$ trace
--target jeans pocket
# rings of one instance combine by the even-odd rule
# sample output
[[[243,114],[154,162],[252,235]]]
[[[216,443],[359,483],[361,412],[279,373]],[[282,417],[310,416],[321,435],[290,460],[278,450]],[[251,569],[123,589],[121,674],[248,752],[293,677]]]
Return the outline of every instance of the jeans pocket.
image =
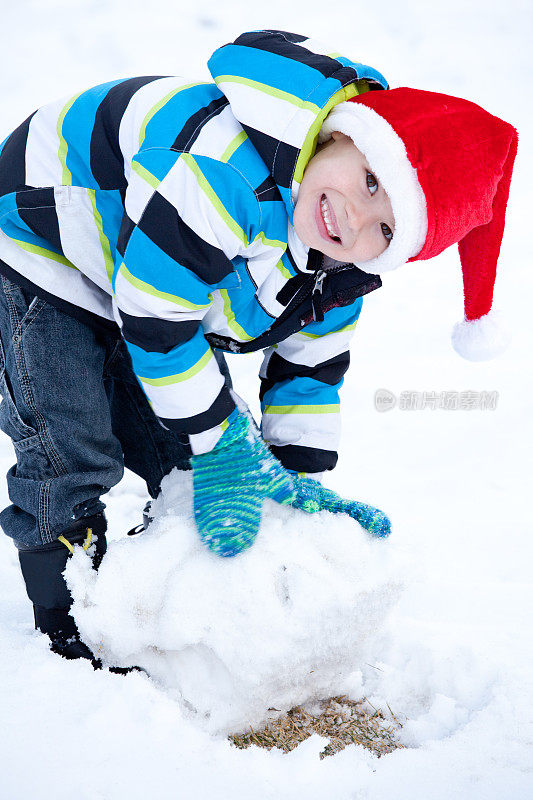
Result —
[[[10,386],[7,378],[5,354],[2,342],[0,341],[0,394],[2,399],[0,403],[0,429],[10,437],[14,443],[19,443],[25,440],[35,437],[39,438],[36,430],[23,421],[16,407]]]
[[[46,305],[47,301],[37,296],[31,291],[11,281],[2,275],[2,287],[5,294],[9,299],[9,306],[14,342],[22,338],[25,331],[40,312]]]

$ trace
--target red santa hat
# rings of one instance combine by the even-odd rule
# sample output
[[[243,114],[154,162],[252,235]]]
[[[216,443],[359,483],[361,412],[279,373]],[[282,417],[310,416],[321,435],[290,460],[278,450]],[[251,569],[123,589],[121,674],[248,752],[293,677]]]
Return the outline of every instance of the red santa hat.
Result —
[[[463,275],[465,318],[453,328],[452,342],[457,353],[471,360],[482,360],[499,354],[507,344],[506,338],[499,330],[494,314],[491,310],[497,262],[505,223],[505,214],[518,136],[514,127],[469,101],[442,94],[402,87],[387,91],[372,91],[337,105],[324,122],[318,141],[326,141],[334,130],[348,135],[365,157],[390,199],[395,220],[394,237],[383,254],[360,265],[368,272],[382,273],[396,268],[406,262],[432,258],[454,243],[458,243]]]

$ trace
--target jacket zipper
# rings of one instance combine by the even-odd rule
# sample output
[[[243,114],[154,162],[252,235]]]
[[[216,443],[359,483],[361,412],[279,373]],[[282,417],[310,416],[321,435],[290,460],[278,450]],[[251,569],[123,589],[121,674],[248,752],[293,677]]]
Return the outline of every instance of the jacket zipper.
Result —
[[[327,274],[323,269],[319,269],[316,273],[311,296],[311,300],[313,315],[313,320],[316,322],[322,322],[324,319],[322,300],[323,284]]]

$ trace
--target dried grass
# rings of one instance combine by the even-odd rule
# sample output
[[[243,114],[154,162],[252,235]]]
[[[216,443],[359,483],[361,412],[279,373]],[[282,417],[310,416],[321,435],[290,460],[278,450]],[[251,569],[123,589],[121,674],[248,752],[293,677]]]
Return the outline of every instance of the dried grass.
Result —
[[[378,757],[403,747],[396,739],[396,732],[403,726],[391,712],[391,720],[387,719],[364,698],[356,701],[351,700],[346,696],[337,696],[319,702],[319,713],[312,713],[299,706],[292,708],[289,712],[266,724],[262,729],[255,731],[251,728],[239,734],[232,734],[228,737],[238,748],[243,749],[255,745],[269,750],[274,747],[289,752],[315,733],[329,739],[329,742],[320,754],[320,758],[335,754],[351,744],[357,744],[366,748]]]

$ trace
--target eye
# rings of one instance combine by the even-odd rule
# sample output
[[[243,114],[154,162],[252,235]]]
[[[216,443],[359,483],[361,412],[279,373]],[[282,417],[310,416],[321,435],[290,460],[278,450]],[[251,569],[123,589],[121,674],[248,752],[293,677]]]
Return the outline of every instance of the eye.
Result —
[[[385,238],[389,242],[391,241],[393,237],[393,233],[388,225],[384,223],[381,223],[381,229]]]
[[[366,183],[371,195],[375,194],[378,188],[378,182],[373,174],[367,171],[366,174]]]

